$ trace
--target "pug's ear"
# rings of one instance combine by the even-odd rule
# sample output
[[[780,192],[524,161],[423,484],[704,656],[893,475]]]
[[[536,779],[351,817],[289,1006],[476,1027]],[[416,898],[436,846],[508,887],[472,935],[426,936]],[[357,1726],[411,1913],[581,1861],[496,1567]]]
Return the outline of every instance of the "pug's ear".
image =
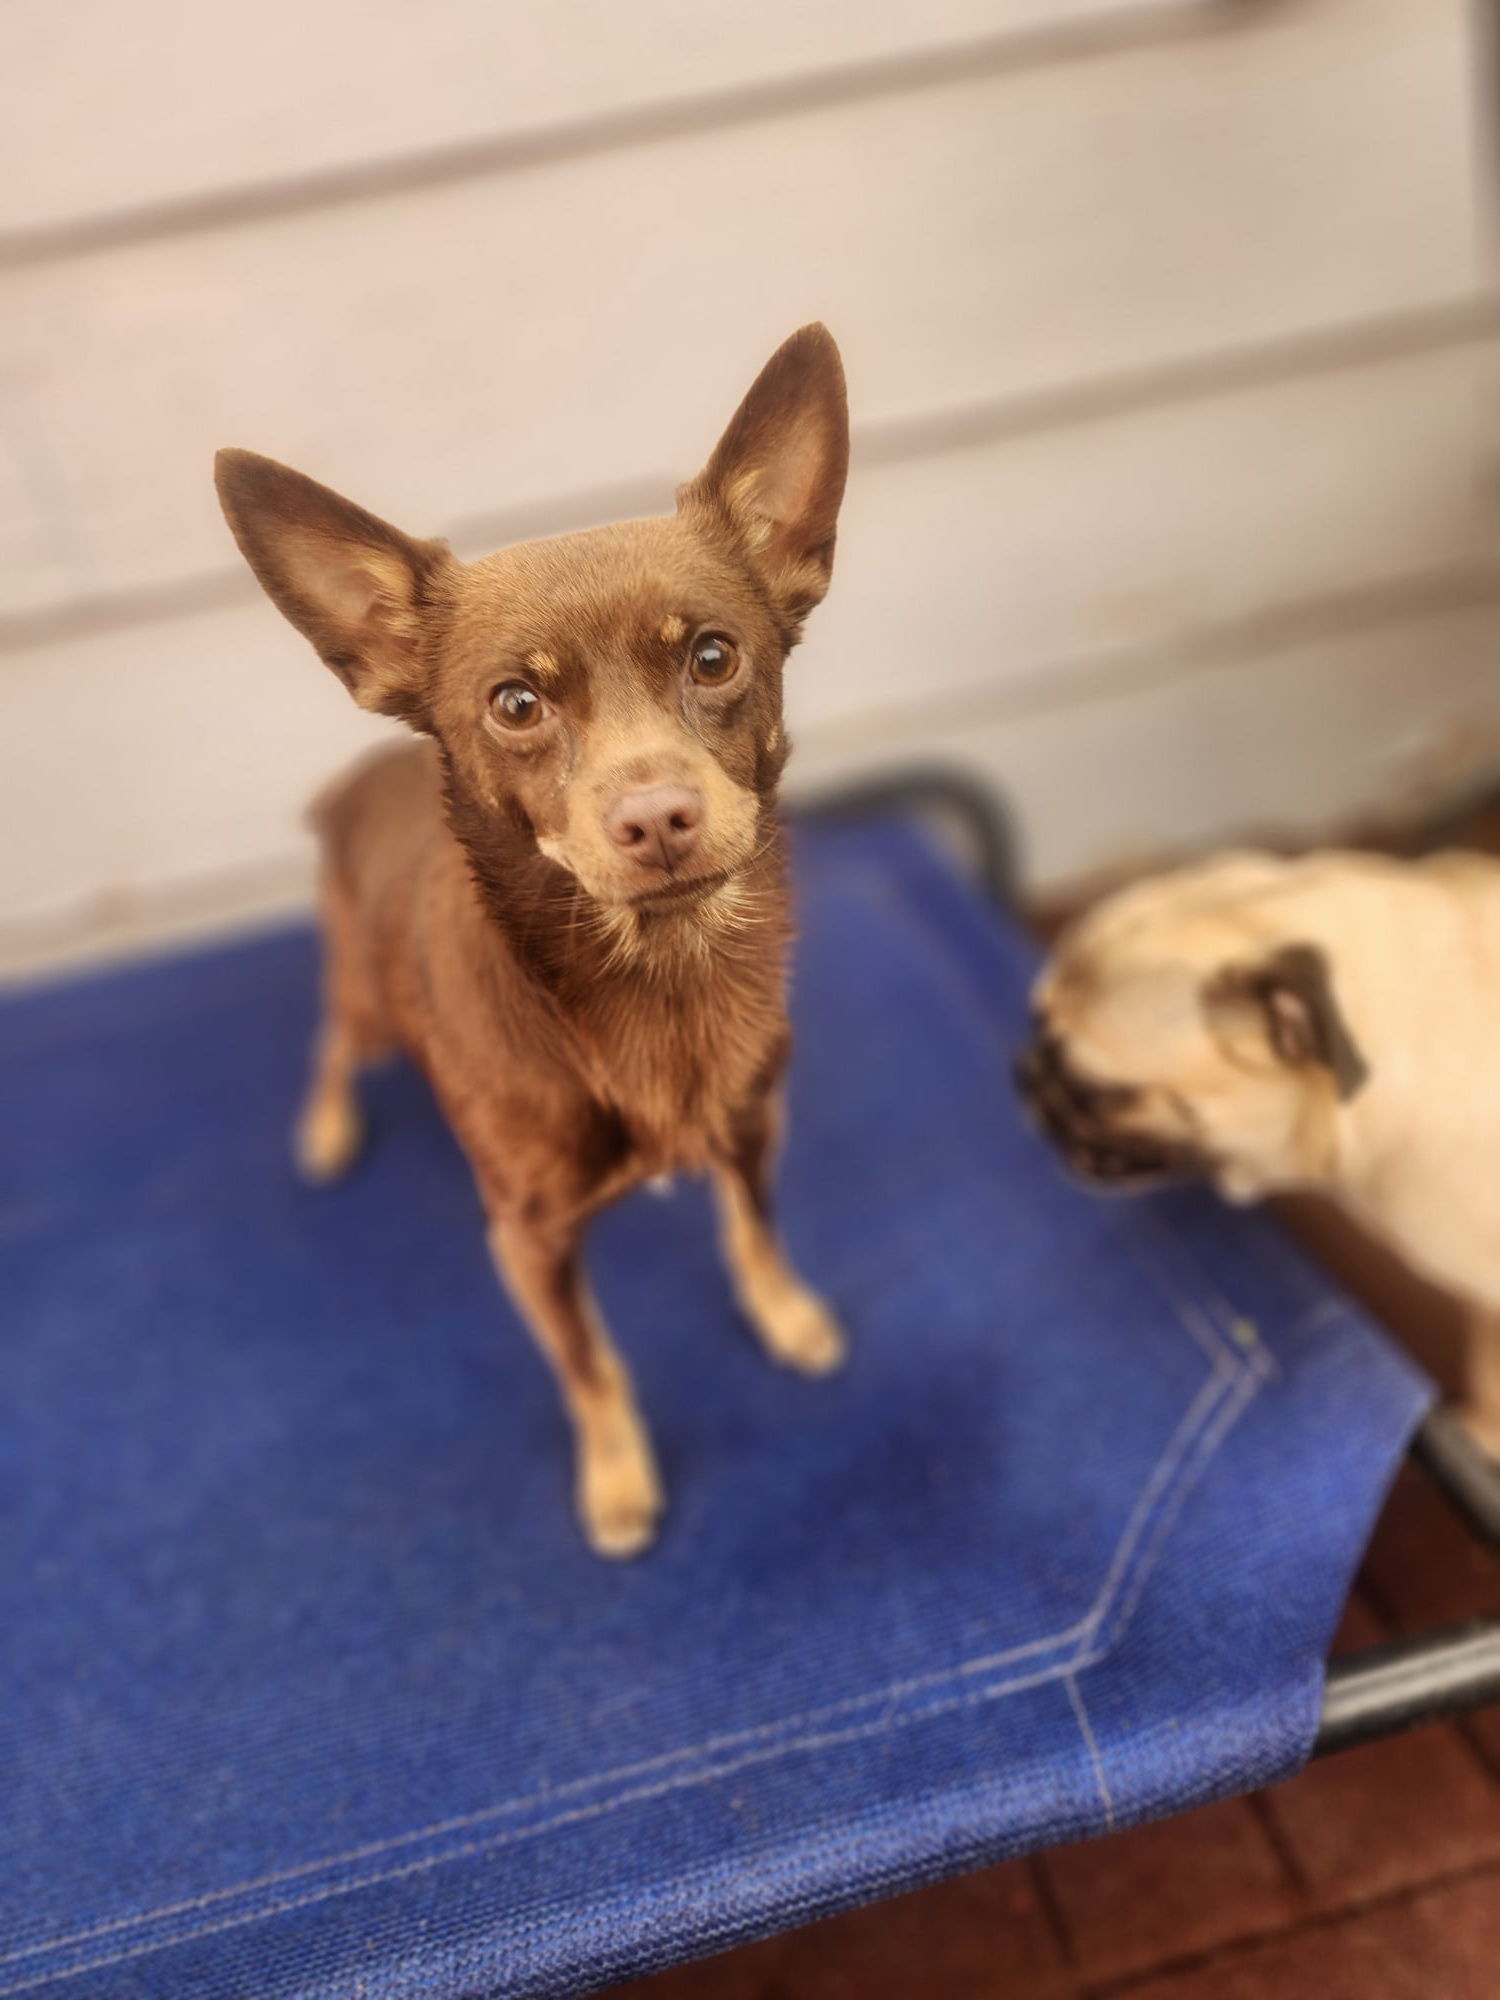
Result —
[[[215,475],[221,505],[239,548],[269,597],[339,677],[360,706],[424,726],[427,702],[423,632],[446,575],[458,567],[444,542],[415,540],[302,474],[251,452],[225,449],[216,454]]]
[[[1339,1005],[1330,966],[1320,947],[1298,942],[1284,947],[1258,964],[1226,967],[1204,988],[1204,1006],[1211,1019],[1228,1029],[1252,1025],[1273,1056],[1288,1068],[1321,1068],[1333,1079],[1340,1099],[1351,1099],[1368,1079],[1369,1070]]]

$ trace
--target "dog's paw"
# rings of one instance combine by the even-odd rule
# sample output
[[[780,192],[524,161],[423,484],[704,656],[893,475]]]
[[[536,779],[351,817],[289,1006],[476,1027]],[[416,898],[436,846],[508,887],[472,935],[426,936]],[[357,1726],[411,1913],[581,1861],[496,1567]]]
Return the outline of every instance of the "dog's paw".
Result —
[[[643,1553],[654,1542],[666,1499],[648,1446],[640,1443],[612,1451],[594,1451],[582,1466],[579,1496],[579,1513],[585,1539],[596,1556],[623,1561]]]
[[[829,1307],[817,1295],[799,1286],[777,1302],[776,1310],[761,1315],[760,1334],[768,1354],[780,1364],[810,1376],[824,1376],[835,1372],[845,1364],[848,1348],[847,1339]]]
[[[350,1094],[327,1094],[311,1098],[295,1131],[293,1154],[298,1171],[305,1180],[319,1185],[340,1178],[356,1160],[363,1144],[364,1130],[358,1107]]]

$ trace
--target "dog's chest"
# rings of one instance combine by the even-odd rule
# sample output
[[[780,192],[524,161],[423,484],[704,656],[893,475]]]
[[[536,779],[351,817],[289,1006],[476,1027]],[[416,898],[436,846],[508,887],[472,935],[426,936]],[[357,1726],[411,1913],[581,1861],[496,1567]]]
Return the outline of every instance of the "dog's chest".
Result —
[[[700,1170],[729,1150],[746,1108],[758,1101],[774,1082],[787,1030],[778,992],[717,997],[722,1004],[703,1004],[698,995],[681,995],[674,1006],[667,997],[611,1023],[595,1042],[595,1088],[626,1130],[634,1171],[641,1176]]]

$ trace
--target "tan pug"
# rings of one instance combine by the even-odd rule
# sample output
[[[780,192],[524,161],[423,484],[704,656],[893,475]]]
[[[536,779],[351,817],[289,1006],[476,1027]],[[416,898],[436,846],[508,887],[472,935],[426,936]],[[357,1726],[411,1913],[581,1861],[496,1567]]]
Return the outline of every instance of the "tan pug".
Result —
[[[1414,864],[1342,851],[1293,860],[1235,852],[1136,885],[1096,906],[1065,935],[1034,988],[1036,1036],[1018,1063],[1018,1080],[1041,1125],[1077,1172],[1091,1181],[1131,1187],[1181,1173],[1205,1173],[1226,1198],[1239,1204],[1296,1188],[1329,1194],[1425,1276],[1461,1295],[1475,1310],[1467,1422],[1488,1451],[1500,1458],[1500,874],[1500,862],[1457,852]]]

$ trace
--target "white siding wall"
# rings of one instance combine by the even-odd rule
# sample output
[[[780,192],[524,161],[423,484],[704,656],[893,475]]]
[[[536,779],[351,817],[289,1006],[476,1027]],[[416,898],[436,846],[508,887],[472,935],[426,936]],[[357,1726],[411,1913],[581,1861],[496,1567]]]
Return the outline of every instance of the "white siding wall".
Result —
[[[793,701],[802,782],[911,756],[944,753],[995,775],[1020,806],[1032,878],[1050,883],[1124,856],[1280,824],[1316,828],[1500,753],[1500,590],[1492,470],[1500,325],[1477,244],[1484,157],[1470,24],[1462,0],[763,0],[735,3],[432,0],[421,10],[330,0],[273,0],[254,11],[16,0],[0,13],[0,965],[36,963],[295,901],[308,881],[297,809],[320,775],[374,733],[238,569],[207,481],[214,446],[246,443],[295,463],[416,531],[450,533],[460,550],[667,502],[773,344],[806,317],[827,319],[846,350],[858,444],[835,589],[795,667]]]

